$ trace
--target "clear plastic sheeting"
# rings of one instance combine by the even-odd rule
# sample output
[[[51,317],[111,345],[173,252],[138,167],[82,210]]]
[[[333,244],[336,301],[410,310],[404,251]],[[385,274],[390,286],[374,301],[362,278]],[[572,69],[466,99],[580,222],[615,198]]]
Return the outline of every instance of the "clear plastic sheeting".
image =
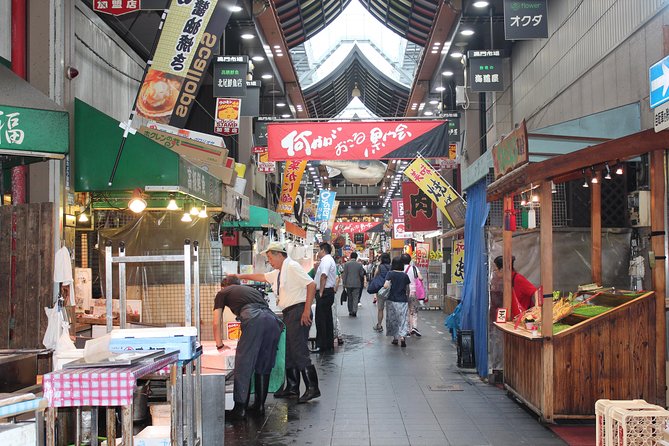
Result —
[[[211,331],[211,321],[214,297],[219,288],[221,273],[221,258],[220,245],[213,245],[210,241],[210,230],[217,230],[216,225],[212,228],[208,219],[194,218],[192,222],[181,222],[181,213],[167,212],[163,214],[144,213],[134,221],[120,228],[114,229],[101,229],[99,233],[100,269],[101,283],[104,289],[105,279],[105,248],[107,241],[112,241],[112,256],[118,256],[120,243],[125,242],[125,256],[134,256],[183,255],[185,240],[197,241],[199,246],[201,313],[203,324],[203,339],[208,337],[204,334]],[[142,300],[142,322],[157,325],[184,325],[184,262],[159,262],[157,263],[128,263],[126,267],[126,295],[128,300]],[[119,289],[118,276],[118,266],[114,264],[113,291],[114,300],[118,298]]]

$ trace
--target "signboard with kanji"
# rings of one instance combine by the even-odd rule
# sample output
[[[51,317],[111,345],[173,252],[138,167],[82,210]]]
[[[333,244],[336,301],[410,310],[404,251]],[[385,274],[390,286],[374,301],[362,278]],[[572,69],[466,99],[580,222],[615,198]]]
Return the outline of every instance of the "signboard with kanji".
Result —
[[[468,51],[469,71],[469,86],[471,90],[477,92],[500,91],[504,90],[502,71],[502,55],[500,50],[476,50],[474,51]]]
[[[284,175],[277,212],[281,214],[293,214],[293,206],[302,178],[307,162],[305,161],[288,161],[285,166]]]
[[[404,204],[402,199],[393,199],[391,201],[393,224],[393,239],[408,239],[412,238],[412,233],[406,231],[405,224],[405,219]]]
[[[241,99],[235,98],[217,98],[216,103],[216,111],[214,123],[214,132],[226,136],[240,133],[239,132],[239,123],[241,103]]]
[[[457,112],[446,112],[443,117],[448,120],[448,132],[449,142],[460,142],[460,114]]]
[[[505,35],[505,40],[521,40],[542,39],[548,37],[547,0],[525,0],[521,1],[513,0],[504,0],[504,13]]]
[[[254,144],[254,146],[267,147],[267,124],[273,120],[274,118],[270,116],[258,116],[253,118]]]
[[[402,195],[404,203],[405,216],[405,229],[410,232],[429,231],[438,229],[438,222],[436,205],[425,192],[424,192],[413,182],[402,182]]]
[[[523,120],[520,125],[506,136],[497,144],[493,146],[492,154],[495,179],[499,178],[505,174],[512,171],[516,168],[527,163],[529,159],[528,150],[528,140],[525,120]]]
[[[464,239],[453,240],[452,260],[451,265],[451,283],[464,283],[464,258],[465,252]]]
[[[95,11],[116,16],[137,11],[141,9],[140,0],[93,0],[93,8]]]
[[[217,98],[222,97],[242,97],[246,96],[246,81],[248,70],[248,56],[243,56],[218,56],[214,62],[213,75],[213,96]]]

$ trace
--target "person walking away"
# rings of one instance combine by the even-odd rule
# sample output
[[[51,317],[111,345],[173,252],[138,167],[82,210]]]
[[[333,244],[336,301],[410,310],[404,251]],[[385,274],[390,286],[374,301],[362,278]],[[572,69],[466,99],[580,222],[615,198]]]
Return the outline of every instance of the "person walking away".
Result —
[[[350,260],[344,264],[343,268],[342,277],[343,286],[347,294],[347,300],[349,315],[351,317],[357,317],[358,302],[359,302],[364,283],[365,273],[364,268],[357,260],[358,256],[356,252],[352,252],[350,256]]]
[[[269,283],[275,292],[277,299],[277,306],[282,309],[283,319],[286,329],[286,383],[280,390],[274,393],[275,398],[299,398],[297,403],[304,403],[320,396],[317,372],[310,359],[308,346],[309,328],[312,323],[311,305],[315,295],[316,286],[314,282],[297,262],[289,258],[284,245],[273,241],[263,253],[267,256],[268,261],[274,270],[267,273],[244,274],[234,275],[243,280],[263,281]],[[306,385],[306,391],[300,397],[300,374]]]
[[[377,293],[374,300],[377,306],[377,324],[373,328],[374,330],[379,332],[383,331],[382,325],[384,317],[386,298],[384,297],[379,297]],[[387,274],[390,270],[391,260],[389,253],[383,253],[380,255],[379,264],[377,268],[376,267],[375,276],[380,275],[383,279],[385,284],[385,278]]]
[[[394,257],[391,263],[391,270],[386,276],[386,280],[384,284],[384,288],[390,288],[385,306],[386,306],[386,336],[393,336],[392,344],[397,345],[399,340],[401,347],[406,347],[405,337],[409,334],[408,317],[408,297],[410,289],[410,280],[408,276],[404,271],[404,263],[401,257]]]
[[[241,323],[242,333],[237,346],[235,357],[233,394],[234,408],[226,412],[226,419],[235,420],[245,419],[248,409],[264,416],[270,374],[275,362],[279,338],[284,324],[270,309],[261,292],[251,287],[241,286],[238,277],[224,277],[221,281],[221,289],[215,297],[213,321],[213,331],[218,351],[225,349],[222,341],[221,324],[223,310],[227,306]],[[248,408],[251,377],[254,373],[256,398],[252,407]]]
[[[318,258],[320,262],[315,275],[316,289],[316,348],[311,352],[316,353],[331,352],[334,348],[334,332],[332,312],[332,306],[334,302],[334,288],[336,281],[336,264],[331,254],[332,248],[328,242],[319,243],[319,248]]]
[[[512,280],[511,278],[513,297],[512,295],[511,313],[512,319],[534,305],[534,295],[537,289],[529,280],[515,270],[515,256],[512,256]],[[494,259],[494,262],[498,269],[503,270],[503,256],[499,256]]]
[[[417,298],[416,291],[416,280],[423,280],[421,273],[415,265],[410,255],[406,253],[401,255],[405,267],[404,271],[408,276],[411,282],[410,287],[410,291],[408,300],[409,326],[410,334],[420,337],[423,336],[418,329],[418,311],[420,304]]]

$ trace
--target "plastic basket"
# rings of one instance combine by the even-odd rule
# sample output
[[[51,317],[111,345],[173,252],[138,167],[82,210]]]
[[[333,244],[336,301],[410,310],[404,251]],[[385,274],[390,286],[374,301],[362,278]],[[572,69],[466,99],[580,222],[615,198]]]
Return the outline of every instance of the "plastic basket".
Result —
[[[619,400],[601,399],[596,401],[595,405],[596,427],[596,446],[607,446],[607,425],[609,425],[608,414],[609,409],[613,407],[621,407],[630,409],[638,407],[643,407],[651,405],[642,399],[628,400]]]
[[[607,445],[616,446],[653,446],[658,444],[663,438],[664,431],[669,421],[669,411],[660,408],[650,407],[631,409],[627,409],[614,406],[609,410],[610,431],[611,436],[607,438]]]

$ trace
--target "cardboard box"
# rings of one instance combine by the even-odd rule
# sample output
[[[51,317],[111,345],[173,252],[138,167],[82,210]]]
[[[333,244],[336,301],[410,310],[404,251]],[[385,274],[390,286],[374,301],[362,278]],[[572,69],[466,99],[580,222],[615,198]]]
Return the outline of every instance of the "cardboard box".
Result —
[[[191,140],[181,136],[142,126],[138,131],[143,135],[153,141],[168,148],[173,151],[190,159],[198,160],[203,162],[221,165],[227,162],[228,150],[223,148]]]
[[[226,146],[222,137],[196,131],[174,127],[166,124],[158,123],[154,121],[149,121],[147,125],[148,128],[162,131],[174,135],[180,136],[199,142],[219,147],[226,148]]]
[[[209,173],[222,181],[225,185],[234,185],[236,178],[236,174],[234,169],[227,167],[220,163],[207,163],[200,160],[184,157],[192,162],[203,170]],[[231,158],[225,158],[228,160],[232,160],[233,165],[235,161]]]

